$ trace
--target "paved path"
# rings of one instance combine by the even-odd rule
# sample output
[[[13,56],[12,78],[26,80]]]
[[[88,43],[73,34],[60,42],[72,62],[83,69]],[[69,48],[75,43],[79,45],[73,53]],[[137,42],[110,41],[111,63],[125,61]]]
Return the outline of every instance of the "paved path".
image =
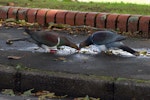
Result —
[[[101,54],[96,55],[80,54],[78,53],[66,56],[62,56],[57,55],[38,52],[27,51],[26,49],[35,45],[31,43],[20,41],[22,42],[16,42],[12,45],[6,45],[5,43],[7,39],[14,37],[23,37],[27,36],[23,34],[23,29],[19,29],[11,28],[7,29],[3,27],[0,31],[0,50],[1,48],[0,55],[0,64],[14,65],[15,67],[17,64],[21,64],[27,67],[34,68],[42,70],[46,70],[59,72],[76,73],[90,75],[110,76],[119,77],[132,78],[150,80],[150,61],[149,63],[150,58],[138,57],[122,57],[113,55]],[[124,43],[132,47],[137,49],[142,48],[150,48],[150,40],[136,39],[127,39]],[[83,40],[82,39],[86,38],[86,36],[77,36],[72,38],[70,35],[70,38],[77,43],[78,43]],[[23,57],[19,60],[11,60],[7,58],[9,56],[18,56]],[[62,60],[58,58],[62,57],[66,60]],[[17,49],[25,49],[25,50],[21,51]]]
[[[32,50],[36,45],[32,43],[26,42],[24,41],[16,42],[12,45],[7,45],[6,40],[11,38],[26,37],[23,33],[23,29],[9,28],[1,28],[0,33],[0,89],[10,88],[16,91],[25,91],[32,88],[36,90],[47,90],[55,92],[57,94],[63,95],[67,95],[71,97],[78,97],[88,95],[92,97],[99,97],[103,100],[124,100],[135,99],[140,100],[144,99],[145,100],[149,100],[150,96],[150,86],[149,82],[150,78],[150,57],[124,57],[113,55],[102,54],[93,55],[77,53],[71,54],[72,55],[63,56],[47,53],[40,52],[36,52]],[[136,39],[131,38],[124,41],[125,44],[136,49],[144,49],[145,50],[150,48],[150,40]],[[87,36],[79,35],[75,36],[67,35],[73,42],[80,43]],[[18,64],[24,67],[28,67],[29,70],[24,69],[18,71],[15,69]],[[22,58],[18,60],[8,59],[8,56],[18,56]],[[5,99],[9,100],[9,97],[3,95],[0,99]],[[66,35],[63,31],[60,33]],[[19,97],[13,97],[17,99],[21,97]]]

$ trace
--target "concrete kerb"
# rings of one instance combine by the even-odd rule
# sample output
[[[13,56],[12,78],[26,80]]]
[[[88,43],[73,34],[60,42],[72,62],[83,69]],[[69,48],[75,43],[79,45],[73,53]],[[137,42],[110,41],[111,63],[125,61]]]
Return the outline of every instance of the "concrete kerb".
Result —
[[[35,91],[42,90],[47,90],[53,92],[54,92],[59,95],[67,95],[73,97],[78,97],[88,95],[94,97],[98,97],[102,99],[103,100],[127,100],[131,99],[140,100],[142,99],[147,100],[150,98],[149,92],[150,94],[150,81],[144,80],[129,79],[123,78],[116,78],[104,76],[97,76],[91,75],[75,74],[58,72],[54,72],[35,69],[25,69],[27,68],[15,69],[16,68],[10,66],[0,65],[0,89],[10,88],[15,90],[21,92],[34,88]]]
[[[145,82],[142,80],[126,79],[119,79],[119,78],[115,81],[114,85],[115,83],[114,92],[114,100],[149,100],[150,96],[150,81]]]
[[[75,74],[64,73],[58,72],[43,71],[35,69],[19,70],[13,69],[13,67],[9,66],[0,65],[0,78],[3,80],[0,80],[0,89],[9,88],[11,88],[18,91],[25,91],[30,89],[33,88],[36,90],[48,90],[54,92],[59,95],[66,95],[75,97],[89,95],[89,96],[105,98],[103,99],[107,100],[111,100],[113,97],[113,93],[110,89],[110,86],[114,86],[112,85],[113,83],[112,78],[110,78],[100,77],[103,79],[100,79],[95,76],[90,76]],[[18,79],[18,75],[16,74],[19,74],[20,79]],[[20,85],[17,84],[19,83]],[[8,84],[5,84],[6,83]],[[112,87],[111,88],[112,90]]]
[[[14,82],[16,70],[15,71],[12,67],[1,65],[0,66],[0,89],[3,89],[8,88],[6,89],[11,88],[9,89],[14,89]]]

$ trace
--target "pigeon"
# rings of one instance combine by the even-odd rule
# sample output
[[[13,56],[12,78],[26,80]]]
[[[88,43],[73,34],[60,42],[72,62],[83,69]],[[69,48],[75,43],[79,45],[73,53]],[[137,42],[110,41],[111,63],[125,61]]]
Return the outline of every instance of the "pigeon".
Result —
[[[91,35],[85,40],[79,44],[79,49],[83,48],[83,47],[91,45],[95,45],[101,47],[100,49],[103,51],[105,51],[111,48],[117,48],[122,49],[122,50],[130,53],[136,56],[140,55],[139,54],[139,52],[134,50],[131,48],[125,45],[124,45],[122,41],[126,39],[126,37],[118,34],[116,32],[112,31],[98,31],[96,32],[95,32]]]
[[[79,49],[77,45],[69,40],[70,39],[66,39],[68,38],[55,32],[46,31],[38,30],[31,30],[26,28],[25,31],[28,35],[30,35],[31,38],[35,41],[38,46],[43,48],[46,49],[48,48],[46,47],[50,47],[47,49],[58,49],[58,47],[63,46],[68,46],[70,47],[78,50]]]

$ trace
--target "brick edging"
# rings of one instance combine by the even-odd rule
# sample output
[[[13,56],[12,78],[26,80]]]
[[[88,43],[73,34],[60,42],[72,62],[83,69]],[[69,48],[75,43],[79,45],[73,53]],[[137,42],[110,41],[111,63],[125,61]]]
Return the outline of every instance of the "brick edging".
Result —
[[[41,25],[46,25],[50,22],[66,24],[73,25],[85,25],[100,28],[105,28],[109,29],[118,30],[121,32],[141,33],[143,37],[148,38],[150,37],[150,16],[146,15],[140,15],[122,14],[103,13],[101,12],[84,12],[64,10],[49,9],[31,8],[15,7],[7,6],[4,6],[0,7],[0,19],[14,18],[18,20],[24,20],[31,23],[37,22],[38,23]]]

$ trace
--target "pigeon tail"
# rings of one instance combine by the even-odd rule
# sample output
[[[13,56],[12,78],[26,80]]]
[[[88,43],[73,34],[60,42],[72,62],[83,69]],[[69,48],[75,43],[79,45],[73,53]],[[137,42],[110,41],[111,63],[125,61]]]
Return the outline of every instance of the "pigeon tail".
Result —
[[[27,28],[25,28],[25,32],[30,35],[31,35],[31,31],[33,31]]]
[[[30,30],[27,28],[25,28],[25,32],[30,33]]]
[[[134,50],[131,48],[127,46],[123,45],[118,47],[119,48],[132,54],[136,56],[140,55],[139,54],[139,52]]]

